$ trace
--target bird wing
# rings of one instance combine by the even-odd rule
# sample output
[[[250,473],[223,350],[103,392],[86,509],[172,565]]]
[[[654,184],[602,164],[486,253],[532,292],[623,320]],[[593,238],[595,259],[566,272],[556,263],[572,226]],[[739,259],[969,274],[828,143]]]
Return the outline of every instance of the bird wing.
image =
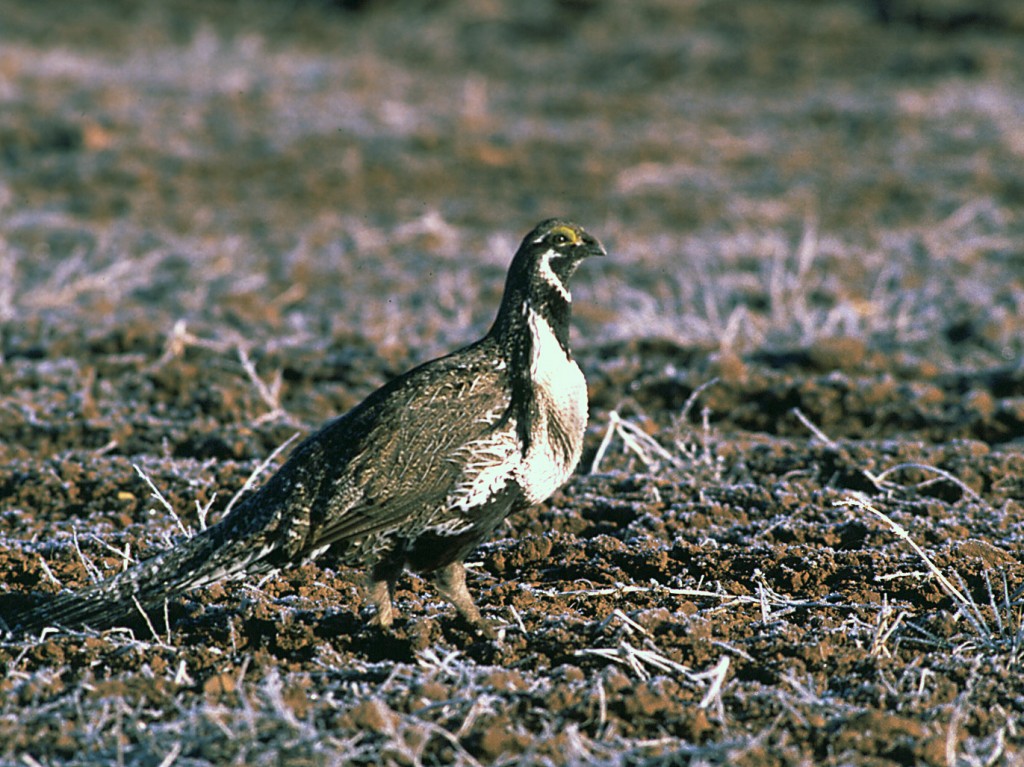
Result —
[[[313,549],[397,527],[425,517],[444,504],[474,470],[474,445],[504,440],[514,447],[514,425],[507,417],[510,401],[505,368],[490,354],[454,354],[415,369],[378,392],[345,417],[334,422],[313,438],[320,442],[325,461],[331,461],[333,452],[344,466],[319,492],[320,498],[310,507],[310,527],[306,548]]]

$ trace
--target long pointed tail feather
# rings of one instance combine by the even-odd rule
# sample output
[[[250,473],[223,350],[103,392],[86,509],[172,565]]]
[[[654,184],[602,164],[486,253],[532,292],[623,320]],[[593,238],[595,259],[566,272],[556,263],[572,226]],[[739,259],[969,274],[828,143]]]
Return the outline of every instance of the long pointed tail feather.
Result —
[[[2,616],[8,627],[19,633],[37,633],[48,626],[107,628],[138,614],[138,608],[151,609],[169,599],[202,585],[258,569],[257,562],[272,552],[275,547],[255,545],[249,536],[237,536],[237,531],[223,525],[215,525],[167,550],[107,579],[74,592],[63,593],[20,614]]]

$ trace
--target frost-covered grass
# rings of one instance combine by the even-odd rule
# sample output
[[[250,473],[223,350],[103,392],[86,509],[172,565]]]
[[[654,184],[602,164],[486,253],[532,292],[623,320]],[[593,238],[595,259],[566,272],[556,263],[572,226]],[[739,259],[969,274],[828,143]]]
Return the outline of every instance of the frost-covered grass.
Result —
[[[547,215],[570,215],[606,241],[610,258],[586,264],[575,280],[574,347],[590,381],[593,406],[583,470],[551,503],[514,521],[476,555],[472,587],[486,613],[508,623],[500,643],[476,642],[417,578],[404,581],[395,635],[367,631],[355,574],[308,567],[276,579],[210,590],[129,632],[60,634],[0,644],[0,761],[22,764],[857,764],[1009,765],[1021,750],[1022,459],[1024,322],[1020,16],[1013,2],[992,5],[983,24],[934,24],[898,3],[733,2],[370,4],[363,10],[257,1],[200,8],[176,3],[83,5],[53,24],[44,5],[0,2],[0,597],[82,584],[220,513],[274,448],[353,404],[394,373],[480,336],[492,321],[509,257],[525,231]],[[871,8],[886,7],[902,22],[881,25]]]

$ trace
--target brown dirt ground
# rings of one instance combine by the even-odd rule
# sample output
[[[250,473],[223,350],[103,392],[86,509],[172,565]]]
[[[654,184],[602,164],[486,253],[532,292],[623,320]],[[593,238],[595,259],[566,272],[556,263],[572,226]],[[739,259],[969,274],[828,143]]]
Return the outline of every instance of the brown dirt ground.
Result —
[[[505,266],[518,237],[540,217],[568,213],[604,239],[612,256],[578,275],[575,347],[591,389],[591,424],[579,474],[547,503],[510,521],[472,560],[471,587],[486,614],[507,624],[498,640],[478,640],[419,578],[403,580],[394,630],[368,628],[357,573],[305,566],[268,580],[212,587],[167,605],[167,618],[103,633],[54,633],[0,642],[0,762],[15,764],[501,764],[970,765],[1018,763],[1024,743],[1024,217],[1024,18],[1015,3],[607,2],[310,2],[25,4],[0,0],[0,608],[79,585],[170,544],[207,509],[214,518],[276,447],[352,405],[393,374],[482,333],[495,310]]]

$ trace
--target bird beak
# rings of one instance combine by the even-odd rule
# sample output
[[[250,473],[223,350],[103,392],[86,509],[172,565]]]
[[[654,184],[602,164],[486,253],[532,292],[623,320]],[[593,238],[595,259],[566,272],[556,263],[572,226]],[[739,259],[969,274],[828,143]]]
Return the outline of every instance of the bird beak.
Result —
[[[581,245],[582,249],[583,249],[581,255],[585,257],[600,256],[607,256],[607,252],[601,243],[595,238],[591,237],[587,237]]]

